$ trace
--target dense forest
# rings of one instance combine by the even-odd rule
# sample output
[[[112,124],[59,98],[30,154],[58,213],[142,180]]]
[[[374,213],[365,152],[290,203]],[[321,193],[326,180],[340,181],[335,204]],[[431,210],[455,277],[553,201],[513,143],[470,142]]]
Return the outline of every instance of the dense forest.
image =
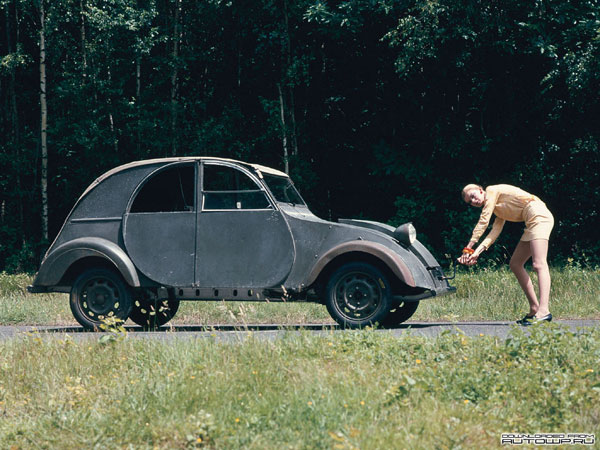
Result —
[[[462,202],[459,189],[468,182],[516,184],[544,199],[557,220],[550,247],[550,259],[560,265],[570,258],[593,265],[600,263],[600,180],[600,6],[597,0],[347,0],[0,0],[0,271],[34,271],[75,201],[90,182],[112,167],[134,160],[179,155],[231,157],[289,171],[313,212],[324,218],[359,217],[396,224],[413,221],[423,242],[442,260],[445,254],[456,254],[467,242],[480,211]],[[485,260],[502,263],[519,239],[523,224],[509,224]]]

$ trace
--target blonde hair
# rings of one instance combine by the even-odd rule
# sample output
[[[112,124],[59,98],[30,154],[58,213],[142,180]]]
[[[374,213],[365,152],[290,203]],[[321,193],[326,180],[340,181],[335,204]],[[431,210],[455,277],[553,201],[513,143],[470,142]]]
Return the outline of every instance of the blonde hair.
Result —
[[[483,187],[479,185],[475,184],[469,184],[465,186],[462,191],[462,199],[465,201],[467,201],[467,197],[468,193],[469,192],[474,189],[482,189],[483,191]]]

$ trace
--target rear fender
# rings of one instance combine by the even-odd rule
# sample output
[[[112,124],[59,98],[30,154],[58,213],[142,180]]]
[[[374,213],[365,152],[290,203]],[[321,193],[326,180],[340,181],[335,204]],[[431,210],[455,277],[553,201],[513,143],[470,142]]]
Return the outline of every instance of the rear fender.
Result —
[[[133,287],[139,287],[140,283],[137,271],[134,265],[125,252],[116,244],[103,238],[79,238],[68,242],[58,247],[48,254],[42,263],[33,285],[40,286],[53,286],[57,285],[70,267],[78,261],[84,258],[93,257],[98,257],[104,259],[113,264],[122,276],[127,284]]]

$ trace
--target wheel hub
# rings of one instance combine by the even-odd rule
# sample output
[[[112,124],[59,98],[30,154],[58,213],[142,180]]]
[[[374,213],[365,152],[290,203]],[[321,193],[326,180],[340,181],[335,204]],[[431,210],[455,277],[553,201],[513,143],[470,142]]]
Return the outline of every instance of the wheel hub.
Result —
[[[106,281],[92,280],[84,289],[84,299],[86,300],[87,310],[97,315],[106,314],[118,308],[119,298],[116,288]]]
[[[366,318],[373,314],[377,308],[381,297],[381,292],[376,280],[366,274],[358,273],[354,273],[346,276],[339,281],[336,290],[336,302],[341,312],[345,315],[351,318]]]

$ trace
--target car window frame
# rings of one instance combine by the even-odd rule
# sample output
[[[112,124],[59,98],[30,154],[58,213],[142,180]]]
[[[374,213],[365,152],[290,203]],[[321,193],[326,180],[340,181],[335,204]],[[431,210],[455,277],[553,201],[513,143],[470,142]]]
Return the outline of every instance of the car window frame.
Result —
[[[197,177],[197,198],[200,199],[199,206],[199,212],[224,212],[275,211],[277,210],[277,205],[269,191],[261,181],[258,176],[246,168],[242,166],[226,161],[208,160],[202,160],[200,164]],[[204,191],[204,166],[216,166],[227,167],[236,170],[247,176],[255,183],[257,187],[256,191],[262,192],[271,206],[267,208],[261,208],[247,209],[243,208],[223,209],[207,209],[204,207],[205,201],[204,192],[217,193],[233,193],[254,192],[254,190],[230,190]]]
[[[160,166],[143,178],[133,191],[127,204],[125,214],[134,214],[138,215],[147,214],[182,214],[197,213],[198,209],[198,172],[199,174],[198,162],[193,160],[187,161],[176,161]],[[194,169],[194,177],[193,181],[194,185],[193,193],[194,191],[193,208],[191,211],[158,211],[136,212],[131,212],[131,208],[136,200],[138,195],[149,181],[161,172],[171,169],[178,166],[184,166],[187,165],[193,165]]]

